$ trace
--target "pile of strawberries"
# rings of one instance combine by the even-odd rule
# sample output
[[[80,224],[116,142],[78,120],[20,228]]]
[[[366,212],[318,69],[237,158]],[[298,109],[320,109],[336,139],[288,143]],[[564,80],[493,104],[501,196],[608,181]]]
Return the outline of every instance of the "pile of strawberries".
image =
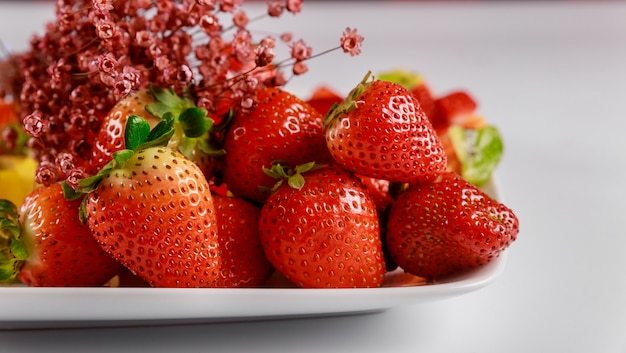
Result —
[[[31,286],[103,286],[117,275],[123,285],[146,285],[157,287],[263,287],[273,274],[279,274],[295,285],[307,288],[378,287],[384,284],[386,273],[398,266],[410,274],[433,280],[480,266],[494,259],[516,239],[519,225],[515,213],[463,177],[462,162],[444,137],[458,116],[467,116],[474,102],[463,94],[436,99],[420,84],[414,90],[394,82],[367,76],[346,96],[316,96],[307,102],[276,86],[256,90],[255,105],[249,109],[234,108],[223,116],[209,117],[206,110],[196,107],[193,96],[177,95],[171,90],[152,86],[119,102],[104,119],[88,168],[90,177],[38,187],[19,208],[5,200],[0,201],[0,278],[6,282],[19,281]]]

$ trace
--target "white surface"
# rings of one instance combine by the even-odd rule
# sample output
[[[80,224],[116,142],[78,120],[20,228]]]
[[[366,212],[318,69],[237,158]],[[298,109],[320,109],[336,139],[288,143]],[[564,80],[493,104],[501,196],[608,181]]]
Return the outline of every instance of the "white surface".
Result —
[[[0,288],[0,302],[12,304],[0,308],[0,329],[105,327],[116,326],[162,325],[173,321],[177,323],[242,322],[251,320],[316,316],[333,316],[381,311],[396,307],[446,299],[472,292],[493,282],[504,269],[506,254],[475,270],[428,285],[411,286],[411,279],[401,279],[393,285],[372,289],[310,289],[288,288],[238,289],[219,288],[215,289],[134,288],[45,288],[11,287]],[[393,273],[403,274],[401,269]]]
[[[479,100],[481,112],[499,127],[505,139],[506,154],[497,174],[507,204],[516,211],[522,224],[519,239],[509,248],[506,270],[494,284],[470,294],[442,301],[405,306],[371,315],[226,324],[192,325],[134,328],[0,332],[0,351],[13,352],[147,352],[246,352],[438,352],[525,353],[529,352],[608,353],[626,352],[626,236],[623,222],[626,215],[625,159],[626,101],[626,3],[615,1],[498,2],[490,1],[461,3],[355,2],[305,2],[303,12],[289,21],[271,21],[280,29],[285,22],[318,51],[334,46],[345,26],[357,27],[366,36],[363,55],[352,59],[337,52],[310,62],[310,73],[296,81],[298,85],[311,86],[325,82],[346,90],[361,79],[365,71],[402,67],[420,70],[437,93],[465,87]],[[42,28],[37,21],[51,13],[21,5],[19,10],[3,2],[0,6],[0,39],[16,48],[29,31]]]

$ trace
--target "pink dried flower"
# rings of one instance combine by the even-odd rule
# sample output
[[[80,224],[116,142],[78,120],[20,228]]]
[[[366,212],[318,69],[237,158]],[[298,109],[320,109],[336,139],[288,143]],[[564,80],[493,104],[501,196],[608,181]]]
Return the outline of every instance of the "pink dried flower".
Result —
[[[135,37],[135,42],[136,42],[138,46],[146,48],[150,46],[154,39],[152,33],[146,30],[141,30],[136,32]]]
[[[206,14],[208,15],[203,15],[200,19],[199,26],[205,33],[211,37],[214,37],[219,35],[222,29],[222,27],[219,22],[218,18],[214,15],[210,14]]]
[[[107,74],[111,74],[117,70],[118,62],[114,55],[110,52],[103,55],[98,56],[97,60],[98,64],[98,69],[99,71]]]
[[[270,17],[278,17],[283,13],[284,9],[283,1],[281,0],[273,0],[268,2],[268,8],[267,12]]]
[[[233,40],[232,45],[236,59],[240,61],[240,62],[244,62],[250,58],[254,54],[252,48],[252,37],[249,31],[242,29],[237,31]]]
[[[298,61],[302,61],[307,59],[311,56],[312,52],[312,48],[306,45],[306,43],[301,39],[291,44],[291,57],[294,59]]]
[[[221,0],[220,2],[219,0],[220,11],[231,13],[237,8],[241,5],[241,0]]]
[[[36,138],[40,137],[45,133],[49,131],[50,125],[50,121],[43,119],[42,115],[39,111],[35,111],[27,116],[23,120],[23,126],[25,131],[31,136]]]
[[[78,189],[80,180],[83,179],[88,176],[88,175],[83,168],[73,168],[66,173],[66,180],[69,186],[74,189]]]
[[[58,180],[57,171],[56,167],[51,162],[41,161],[38,166],[35,175],[35,183],[43,185],[50,185]]]
[[[113,1],[109,0],[93,0],[93,5],[94,9],[101,11],[109,11],[114,9],[114,8],[111,2]]]
[[[108,40],[114,37],[116,33],[116,29],[114,24],[112,22],[108,21],[101,21],[96,24],[96,33],[100,38],[104,40]]]
[[[365,38],[358,34],[356,29],[352,29],[348,27],[344,32],[340,40],[341,47],[344,53],[348,53],[351,56],[355,56],[361,53],[360,47]]]
[[[67,174],[72,170],[75,168],[75,163],[73,155],[67,152],[61,152],[56,156],[55,163],[56,166],[62,173]]]
[[[280,35],[280,39],[284,42],[287,43],[292,41],[293,35],[291,32],[285,32]]]
[[[255,56],[256,54],[255,63],[258,67],[263,67],[270,64],[274,58],[275,54],[272,49],[273,47],[269,46],[262,42],[255,50]]]
[[[238,11],[234,14],[233,18],[233,22],[236,27],[240,28],[244,28],[248,25],[249,21],[248,17],[244,11]]]
[[[69,154],[75,167],[89,165],[89,157],[103,118],[118,101],[135,90],[145,88],[150,84],[174,89],[179,94],[189,87],[194,87],[190,97],[213,116],[223,114],[231,107],[249,109],[254,106],[255,90],[263,87],[284,85],[288,80],[282,69],[290,67],[292,76],[309,71],[305,61],[340,48],[351,55],[359,54],[362,37],[349,29],[342,35],[341,46],[312,56],[312,49],[302,40],[293,42],[291,33],[285,33],[279,37],[290,50],[290,57],[274,64],[276,39],[270,35],[258,40],[248,28],[249,23],[261,17],[249,17],[241,6],[242,0],[134,0],[124,1],[102,0],[56,0],[56,20],[46,24],[42,35],[32,37],[29,51],[14,56],[15,70],[1,72],[0,93],[10,92],[17,98],[22,109],[21,122],[30,137],[28,144],[40,165],[37,172],[37,180],[43,184],[69,178],[72,184],[84,171],[71,167]],[[286,10],[294,14],[301,12],[302,0],[269,0],[265,17],[279,17]],[[233,22],[224,28],[223,23],[229,16]]]
[[[308,71],[308,67],[304,62],[300,61],[296,61],[293,66],[292,71],[295,75],[301,75],[307,72]]]
[[[287,0],[286,6],[288,11],[289,11],[295,14],[301,12],[302,4],[302,0]]]

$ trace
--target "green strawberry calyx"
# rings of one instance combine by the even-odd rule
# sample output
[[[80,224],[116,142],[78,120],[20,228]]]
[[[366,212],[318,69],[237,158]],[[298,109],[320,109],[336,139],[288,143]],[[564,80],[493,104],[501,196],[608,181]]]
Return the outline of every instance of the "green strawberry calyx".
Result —
[[[376,79],[372,76],[371,71],[368,71],[362,80],[356,87],[352,89],[345,99],[340,103],[333,104],[325,116],[323,121],[324,129],[328,128],[337,118],[357,108],[358,106],[359,98],[363,93],[371,84]]]
[[[190,158],[195,148],[210,156],[218,156],[223,155],[225,151],[216,147],[213,142],[215,129],[214,126],[214,120],[209,117],[207,110],[197,107],[192,99],[191,88],[186,89],[183,93],[182,97],[178,95],[171,89],[162,88],[154,85],[149,85],[149,91],[155,98],[158,102],[146,106],[146,110],[156,117],[162,118],[167,114],[171,114],[174,118],[174,125],[176,133],[174,138],[179,141],[178,150],[187,157]]]
[[[290,167],[281,161],[275,161],[270,168],[263,168],[263,172],[267,175],[277,180],[277,181],[272,188],[264,190],[262,191],[272,192],[276,190],[286,181],[288,185],[292,188],[300,190],[305,184],[305,179],[303,174],[312,171],[324,168],[326,165],[310,162],[299,165],[293,168]]]
[[[158,146],[167,146],[171,138],[175,134],[174,121],[174,115],[170,112],[166,112],[159,123],[151,129],[149,123],[142,117],[134,115],[129,116],[125,128],[125,143],[126,149],[114,152],[112,156],[112,160],[108,163],[96,174],[78,181],[77,186],[73,187],[65,180],[62,184],[65,199],[72,200],[79,199],[85,195],[94,191],[105,176],[113,170],[123,168],[126,163],[133,155],[137,151]],[[80,208],[79,215],[81,221],[84,222],[85,218],[85,205],[86,198],[83,198],[83,202]]]
[[[16,281],[16,277],[24,263],[28,257],[28,252],[22,238],[22,229],[19,222],[18,210],[16,205],[10,201],[5,199],[0,199],[0,283],[12,283]]]

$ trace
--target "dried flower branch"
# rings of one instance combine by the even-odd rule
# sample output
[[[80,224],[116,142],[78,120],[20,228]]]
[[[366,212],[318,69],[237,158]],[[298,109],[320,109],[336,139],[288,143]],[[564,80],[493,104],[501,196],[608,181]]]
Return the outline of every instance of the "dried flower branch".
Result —
[[[13,92],[21,107],[23,128],[31,137],[29,144],[39,165],[36,182],[47,184],[63,179],[73,182],[84,175],[84,167],[103,118],[116,102],[132,92],[152,84],[173,89],[178,93],[192,86],[197,104],[214,115],[234,106],[249,108],[254,105],[254,91],[261,87],[283,85],[287,80],[280,70],[287,66],[292,66],[292,74],[298,75],[308,71],[304,61],[331,51],[315,55],[303,40],[292,41],[290,36],[283,37],[291,49],[291,60],[274,63],[276,41],[273,37],[255,38],[247,27],[252,20],[243,9],[241,0],[56,0],[56,20],[48,23],[42,36],[32,36],[29,51],[11,57],[12,63],[19,65],[19,69],[1,73],[0,92]],[[279,17],[286,11],[295,14],[301,12],[302,0],[273,0],[268,2],[266,17]],[[347,29],[341,39],[339,48],[351,55],[358,55],[363,38],[355,30]],[[232,24],[224,23],[225,14],[229,16]]]

